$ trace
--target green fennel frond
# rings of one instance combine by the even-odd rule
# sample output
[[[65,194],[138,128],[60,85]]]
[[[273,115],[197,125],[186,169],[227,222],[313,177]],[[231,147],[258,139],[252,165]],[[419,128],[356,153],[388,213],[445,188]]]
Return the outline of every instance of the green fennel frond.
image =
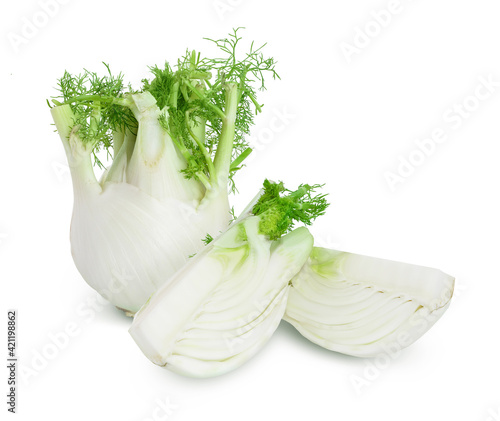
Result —
[[[154,97],[161,112],[159,123],[168,133],[181,155],[185,158],[187,165],[183,171],[185,178],[196,178],[208,187],[225,176],[235,192],[233,176],[243,165],[243,160],[252,152],[246,139],[254,122],[254,115],[261,111],[262,105],[257,102],[256,91],[265,89],[264,75],[269,74],[274,78],[279,78],[275,70],[275,59],[264,57],[262,50],[265,44],[257,48],[251,43],[249,51],[240,55],[241,36],[236,28],[225,38],[215,40],[206,38],[215,45],[222,54],[216,58],[206,58],[197,52],[188,50],[172,67],[167,61],[163,67],[150,66],[151,80],[143,78],[141,90],[135,92],[130,85],[125,85],[122,74],[113,75],[105,62],[106,74],[102,76],[87,70],[77,76],[66,72],[58,82],[59,95],[52,98],[53,105],[69,104],[75,117],[74,125],[78,126],[81,140],[92,145],[95,165],[103,166],[95,154],[102,149],[109,151],[112,146],[112,132],[137,131],[138,124],[131,110],[130,95],[147,91]],[[237,86],[236,100],[227,101],[227,92]],[[236,115],[234,122],[228,123],[227,115]]]
[[[54,105],[69,104],[75,117],[74,125],[79,127],[78,133],[82,141],[93,145],[94,163],[102,168],[102,164],[97,156],[97,152],[102,148],[108,152],[112,146],[112,132],[129,130],[135,132],[137,123],[131,111],[119,104],[124,95],[126,87],[124,86],[123,77],[121,73],[116,76],[112,75],[109,65],[103,63],[108,73],[99,77],[97,73],[86,70],[81,74],[73,75],[66,71],[58,81],[58,90],[61,94],[51,98]]]
[[[306,225],[310,225],[319,216],[323,215],[329,204],[326,200],[326,194],[312,195],[316,189],[320,188],[324,185],[313,185],[303,184],[299,186],[297,190],[293,191],[286,189],[282,182],[275,183],[265,179],[263,186],[264,186],[263,193],[252,209],[253,214],[261,217],[259,228],[260,232],[266,235],[272,240],[278,239],[286,233],[292,230],[296,222],[300,222]]]
[[[264,74],[269,71],[273,78],[279,78],[275,70],[275,62],[273,58],[265,58],[261,52],[265,44],[256,49],[253,42],[249,50],[241,59],[237,58],[240,39],[237,28],[226,38],[217,40],[207,39],[215,44],[225,56],[221,58],[202,58],[200,53],[189,51],[179,60],[175,71],[166,63],[163,70],[156,67],[150,68],[154,78],[151,82],[144,80],[143,89],[149,91],[155,98],[160,108],[167,108],[163,125],[188,161],[188,165],[184,172],[187,178],[195,177],[201,173],[209,177],[213,176],[213,164],[220,142],[225,115],[230,111],[225,109],[225,89],[228,83],[236,83],[238,88],[238,99],[236,111],[235,132],[232,140],[231,163],[228,175],[232,190],[236,190],[231,176],[242,167],[242,162],[251,152],[246,139],[254,122],[254,115],[262,110],[262,105],[257,102],[255,89],[252,84],[258,83],[258,90],[265,89]]]
[[[213,241],[213,237],[209,234],[207,233],[206,237],[203,239],[202,240],[205,245],[207,245]]]

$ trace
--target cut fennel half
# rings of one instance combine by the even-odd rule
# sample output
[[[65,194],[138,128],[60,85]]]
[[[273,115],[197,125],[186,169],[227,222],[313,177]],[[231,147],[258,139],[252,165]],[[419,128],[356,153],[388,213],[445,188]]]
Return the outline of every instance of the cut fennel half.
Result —
[[[130,333],[145,355],[154,363],[184,375],[199,377],[208,377],[223,374],[240,366],[262,348],[278,326],[285,311],[290,279],[299,271],[312,249],[313,240],[306,227],[298,228],[280,239],[273,241],[258,233],[259,217],[252,216],[234,225],[203,252],[189,262],[163,287],[158,290],[143,309],[136,314]]]
[[[154,363],[181,374],[196,377],[208,377],[222,374],[239,367],[263,347],[280,323],[285,311],[290,281],[299,271],[310,255],[313,245],[313,238],[304,226],[290,232],[296,220],[309,225],[313,219],[323,214],[327,204],[323,195],[312,197],[311,193],[317,186],[301,185],[297,191],[292,192],[285,189],[282,183],[273,183],[266,180],[262,192],[247,209],[247,213],[234,222],[229,229],[194,257],[159,289],[136,315],[129,331],[142,352]]]
[[[454,278],[436,269],[328,249],[315,247],[308,261],[301,270],[293,279],[284,320],[292,324],[304,337],[327,349],[350,355],[362,357],[372,357],[390,350],[405,348],[414,342],[430,329],[448,308],[454,290]]]

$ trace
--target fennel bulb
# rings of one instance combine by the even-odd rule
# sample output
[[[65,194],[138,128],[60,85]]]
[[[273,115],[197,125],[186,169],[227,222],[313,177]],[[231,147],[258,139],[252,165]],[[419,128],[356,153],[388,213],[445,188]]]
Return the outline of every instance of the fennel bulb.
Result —
[[[310,193],[316,186],[302,186],[296,191],[282,197],[283,185],[265,181],[263,193],[255,204],[224,233],[190,261],[154,294],[144,307],[137,313],[129,332],[145,355],[154,363],[181,374],[196,377],[208,377],[223,374],[240,366],[262,348],[279,324],[285,312],[290,280],[301,268],[308,258],[313,246],[313,238],[305,227],[298,228],[288,233],[296,220],[308,223],[317,216],[322,214],[327,205],[323,196],[310,197]]]
[[[66,72],[59,82],[60,96],[53,100],[52,115],[65,149],[73,183],[74,205],[70,237],[72,255],[76,266],[87,283],[115,305],[130,315],[136,312],[153,292],[185,263],[189,257],[203,247],[203,238],[216,235],[226,230],[231,220],[228,192],[234,174],[251,151],[244,140],[253,122],[253,113],[261,110],[251,83],[258,81],[263,85],[263,73],[268,71],[275,76],[273,59],[264,59],[259,49],[250,51],[241,62],[234,57],[239,38],[235,30],[227,39],[213,41],[228,57],[212,59],[203,58],[193,51],[180,58],[176,72],[166,63],[164,69],[152,67],[153,81],[144,80],[142,90],[136,91],[124,85],[122,75],[113,76],[107,66],[108,75],[101,77],[87,71],[82,75],[74,76]],[[98,182],[92,166],[103,166],[95,153],[103,148],[114,155],[112,163]],[[217,76],[211,81],[213,71]]]
[[[453,292],[455,278],[435,269],[328,249],[315,247],[308,261],[301,270],[293,279],[284,319],[293,325],[304,336],[313,342],[328,349],[342,353],[362,357],[372,357],[395,348],[399,350],[413,343],[432,327],[448,308]]]

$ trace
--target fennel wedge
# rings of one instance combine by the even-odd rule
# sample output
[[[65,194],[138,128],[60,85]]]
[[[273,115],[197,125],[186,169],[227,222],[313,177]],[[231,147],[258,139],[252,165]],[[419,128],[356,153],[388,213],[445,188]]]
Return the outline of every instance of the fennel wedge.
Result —
[[[284,319],[290,323],[304,336],[313,342],[328,349],[342,353],[362,357],[372,357],[393,348],[401,349],[413,343],[432,327],[448,308],[453,293],[454,278],[436,269],[323,248],[315,247],[308,261],[301,270],[293,279]]]
[[[307,224],[317,216],[322,214],[327,205],[323,196],[311,197],[313,186],[303,185],[296,191],[281,195],[285,190],[282,183],[273,183],[266,181],[264,191],[249,213],[241,217],[223,234],[208,245],[206,249],[193,258],[158,290],[136,315],[129,332],[145,355],[154,363],[181,374],[197,377],[208,377],[223,374],[240,366],[262,348],[279,324],[285,312],[290,280],[299,271],[310,255],[313,245],[313,238],[304,226],[289,232],[296,220]]]

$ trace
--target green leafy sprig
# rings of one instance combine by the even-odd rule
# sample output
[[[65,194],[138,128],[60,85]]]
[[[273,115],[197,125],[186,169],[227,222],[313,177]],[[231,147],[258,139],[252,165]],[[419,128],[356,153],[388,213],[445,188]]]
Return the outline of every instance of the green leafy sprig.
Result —
[[[261,217],[259,225],[259,229],[261,233],[266,235],[272,240],[278,239],[283,235],[292,230],[296,222],[300,222],[306,225],[311,225],[314,220],[319,216],[323,215],[329,204],[326,200],[326,194],[320,194],[313,196],[315,190],[322,187],[323,185],[313,185],[303,184],[299,186],[297,190],[293,191],[286,189],[282,182],[275,183],[265,179],[263,186],[263,193],[252,209],[253,214]]]
[[[202,58],[201,54],[187,50],[185,55],[178,60],[175,69],[167,62],[162,69],[157,66],[150,67],[153,79],[144,79],[141,90],[135,91],[123,83],[123,75],[113,76],[108,65],[104,64],[107,71],[103,77],[86,70],[79,76],[66,72],[58,82],[59,95],[52,98],[52,105],[70,104],[75,117],[74,123],[79,126],[79,134],[83,141],[91,143],[94,149],[94,160],[97,165],[102,166],[95,153],[102,149],[109,151],[113,146],[112,138],[113,132],[130,130],[134,133],[138,126],[126,97],[133,94],[147,91],[154,97],[161,112],[160,124],[169,134],[179,151],[186,158],[187,166],[183,171],[187,178],[195,177],[209,187],[218,176],[217,172],[228,172],[227,177],[233,188],[232,175],[242,167],[244,159],[250,154],[251,150],[246,139],[254,122],[254,115],[262,111],[262,105],[257,102],[256,91],[265,89],[264,75],[269,72],[273,78],[280,78],[275,70],[275,59],[263,57],[262,50],[266,43],[256,49],[252,41],[249,50],[241,59],[237,57],[241,40],[238,32],[243,28],[236,28],[225,38],[215,40],[207,38],[224,54],[217,58]],[[237,90],[236,100],[228,101],[227,94],[235,85]],[[228,122],[228,116],[235,114],[234,122]]]
[[[59,96],[53,97],[52,102],[55,106],[63,104],[69,104],[75,117],[74,124],[79,127],[78,133],[83,142],[93,144],[94,163],[102,168],[103,166],[97,155],[98,151],[102,149],[108,152],[112,146],[112,132],[129,130],[135,133],[137,122],[130,109],[123,106],[124,93],[126,88],[123,81],[123,76],[120,72],[116,77],[112,74],[108,64],[103,63],[108,73],[103,76],[98,76],[97,73],[86,70],[80,75],[73,75],[66,71],[58,81]]]

